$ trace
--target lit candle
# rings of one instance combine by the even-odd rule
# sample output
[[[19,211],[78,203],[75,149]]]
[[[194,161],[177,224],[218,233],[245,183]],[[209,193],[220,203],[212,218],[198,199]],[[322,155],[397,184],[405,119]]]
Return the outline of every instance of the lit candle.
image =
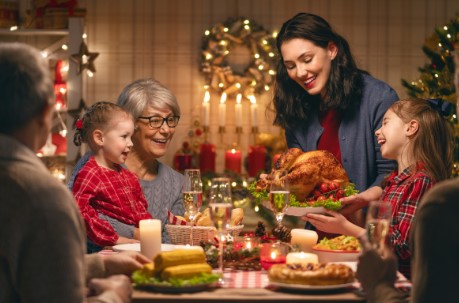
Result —
[[[157,219],[146,219],[139,221],[140,245],[141,249],[141,253],[151,260],[161,251],[161,241],[162,243],[161,234],[161,221]]]
[[[257,112],[258,106],[256,102],[256,99],[254,95],[252,95],[248,97],[250,99],[251,105],[251,115],[252,127],[256,127],[258,126],[257,121]]]
[[[225,156],[225,169],[229,171],[232,171],[238,174],[242,173],[241,172],[241,151],[237,150],[233,148],[233,149],[226,151]]]
[[[265,147],[260,145],[261,146],[249,146],[248,161],[248,170],[249,176],[254,177],[260,172],[261,172],[265,170],[266,149]]]
[[[242,95],[238,93],[235,106],[236,125],[236,127],[241,127],[242,125],[242,103],[241,105]]]
[[[268,270],[272,265],[277,264],[281,264],[286,263],[286,256],[288,252],[288,246],[278,243],[265,243],[261,245],[260,256],[260,262],[263,269]]]
[[[318,263],[318,257],[316,254],[310,253],[301,252],[297,253],[288,253],[286,259],[286,263],[289,264],[297,264],[306,265],[309,263],[314,263],[314,264]]]
[[[206,143],[202,143],[200,149],[200,153],[199,157],[200,161],[199,163],[201,172],[203,173],[208,171],[213,172],[215,172],[216,152],[216,147],[214,144]]]
[[[209,126],[210,110],[210,95],[209,91],[206,91],[204,96],[204,100],[202,106],[203,124],[205,126]]]
[[[219,106],[219,125],[220,127],[224,127],[225,126],[226,116],[226,100],[227,96],[226,93],[222,93]]]
[[[318,239],[318,235],[315,231],[304,229],[292,229],[291,232],[291,244],[294,245],[298,245],[301,249],[302,251],[306,252],[310,252],[312,251],[312,247],[316,244]]]

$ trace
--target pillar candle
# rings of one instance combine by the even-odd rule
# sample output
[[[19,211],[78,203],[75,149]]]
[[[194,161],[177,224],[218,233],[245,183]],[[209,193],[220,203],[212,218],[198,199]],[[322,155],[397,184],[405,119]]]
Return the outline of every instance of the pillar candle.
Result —
[[[257,113],[258,105],[257,105],[255,96],[251,95],[249,97],[251,104],[251,115],[252,127],[256,127],[258,126],[257,121]]]
[[[238,93],[235,106],[236,125],[236,127],[241,127],[242,125],[242,103],[241,105],[242,95]]]
[[[310,252],[312,251],[312,247],[316,244],[318,239],[318,235],[317,232],[311,230],[301,229],[292,229],[291,232],[291,244],[294,245],[298,245],[301,249],[302,251],[306,252]]]
[[[301,252],[297,253],[288,253],[286,259],[286,263],[289,264],[297,264],[306,265],[309,263],[314,263],[314,264],[318,263],[318,257],[316,254],[310,253]]]
[[[225,169],[229,171],[232,171],[238,174],[242,173],[241,172],[241,151],[234,149],[232,149],[225,152]]]
[[[225,126],[226,118],[226,100],[227,96],[226,93],[222,93],[219,106],[219,125],[220,127],[224,127]]]
[[[141,253],[151,260],[161,251],[161,241],[162,243],[161,234],[161,221],[157,219],[146,219],[139,221],[140,245],[141,249]]]
[[[206,91],[205,93],[204,100],[202,106],[202,113],[203,125],[205,126],[209,126],[210,112],[210,96],[209,91]]]
[[[265,170],[266,148],[263,146],[260,145],[256,146],[249,146],[248,161],[248,170],[249,176],[254,177],[261,171]]]
[[[213,172],[215,172],[216,152],[216,148],[214,144],[206,143],[202,143],[200,149],[200,163],[199,161],[201,173],[204,173],[208,171]]]

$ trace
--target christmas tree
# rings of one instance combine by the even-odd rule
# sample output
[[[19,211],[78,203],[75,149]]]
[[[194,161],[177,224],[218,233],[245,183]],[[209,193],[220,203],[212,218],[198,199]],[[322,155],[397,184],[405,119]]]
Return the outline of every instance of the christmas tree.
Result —
[[[431,60],[419,69],[421,74],[419,79],[414,81],[409,81],[402,79],[402,85],[406,88],[409,96],[423,98],[440,98],[455,104],[457,99],[454,81],[455,66],[454,59],[454,52],[458,45],[459,21],[459,13],[455,18],[449,21],[446,25],[436,28],[434,34],[428,38],[422,48],[423,52]],[[457,118],[455,114],[451,118],[451,122],[457,124]]]
[[[407,90],[408,95],[412,97],[427,98],[440,98],[449,102],[453,103],[454,107],[459,106],[459,93],[457,87],[459,87],[459,13],[456,17],[443,26],[436,28],[434,34],[428,38],[422,48],[423,51],[430,61],[423,66],[419,68],[420,76],[418,80],[414,81],[409,81],[402,79],[402,84]],[[456,111],[449,119],[454,128],[455,138],[455,143],[454,164],[452,176],[459,176],[459,126]],[[459,113],[459,107],[457,112]]]

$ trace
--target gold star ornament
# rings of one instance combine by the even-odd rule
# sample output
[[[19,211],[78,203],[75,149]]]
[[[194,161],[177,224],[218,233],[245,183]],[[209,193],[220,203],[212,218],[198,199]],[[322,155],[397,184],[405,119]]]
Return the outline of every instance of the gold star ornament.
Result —
[[[94,60],[98,57],[99,53],[91,52],[90,53],[87,46],[83,41],[80,46],[80,48],[79,53],[73,54],[72,54],[70,58],[77,64],[77,73],[80,74],[85,69],[87,69],[95,74],[96,70],[94,64]]]

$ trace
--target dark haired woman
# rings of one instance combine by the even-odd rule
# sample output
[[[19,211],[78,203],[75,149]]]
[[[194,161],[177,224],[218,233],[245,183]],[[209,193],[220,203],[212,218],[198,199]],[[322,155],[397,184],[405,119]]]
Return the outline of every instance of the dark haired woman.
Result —
[[[358,68],[353,58],[347,41],[333,30],[327,21],[316,15],[305,13],[300,13],[284,23],[277,37],[277,46],[280,56],[277,72],[273,104],[276,112],[274,124],[284,127],[289,148],[295,147],[307,151],[320,149],[332,152],[345,169],[350,179],[361,193],[342,202],[350,202],[341,212],[348,215],[365,206],[364,199],[358,198],[369,193],[382,192],[380,184],[384,177],[394,169],[395,163],[382,158],[374,133],[381,125],[382,117],[391,104],[398,99],[396,92],[387,84],[374,78],[364,71]]]

